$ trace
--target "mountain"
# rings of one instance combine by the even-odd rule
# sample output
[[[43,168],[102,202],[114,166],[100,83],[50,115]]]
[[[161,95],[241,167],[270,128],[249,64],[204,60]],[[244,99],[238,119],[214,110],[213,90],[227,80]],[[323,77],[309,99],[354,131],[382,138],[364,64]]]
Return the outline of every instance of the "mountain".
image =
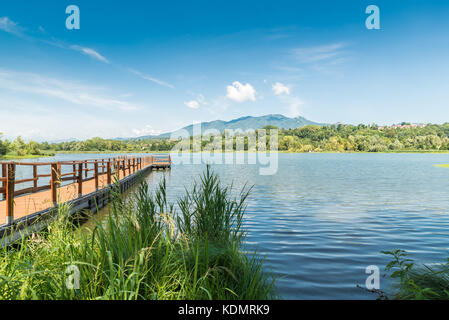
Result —
[[[201,123],[201,128],[202,132],[211,129],[216,129],[223,133],[225,129],[230,129],[234,130],[239,129],[245,131],[249,129],[259,129],[269,125],[275,126],[281,129],[288,129],[302,127],[308,125],[325,125],[327,124],[317,123],[301,117],[290,118],[279,114],[264,115],[266,116],[255,117],[249,116],[243,117],[229,121],[215,120],[217,121],[205,122]],[[173,134],[177,134],[184,130],[186,130],[191,135],[193,135],[193,125],[190,125],[176,131],[155,136],[144,136],[133,139],[169,138]]]

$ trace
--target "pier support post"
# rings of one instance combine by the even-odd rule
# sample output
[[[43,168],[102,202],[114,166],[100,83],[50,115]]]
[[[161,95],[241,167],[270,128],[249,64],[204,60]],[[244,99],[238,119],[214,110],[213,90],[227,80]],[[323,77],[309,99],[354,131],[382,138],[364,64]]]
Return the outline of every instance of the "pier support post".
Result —
[[[58,177],[58,164],[54,163],[55,164],[51,164],[51,201],[53,202],[54,206],[57,206],[57,197]]]
[[[95,190],[98,190],[99,188],[98,169],[98,161],[95,161],[94,164],[94,174],[95,186]]]
[[[74,161],[73,164],[73,182],[75,183],[77,180],[77,174],[76,176],[77,167]]]
[[[34,178],[33,185],[33,191],[34,193],[37,192],[38,181],[37,170],[37,165],[33,165],[33,180]]]
[[[79,163],[78,166],[78,197],[81,197],[83,192],[82,186],[83,184],[83,163]]]
[[[9,225],[13,223],[14,219],[14,204],[15,182],[15,177],[16,165],[13,163],[9,164],[8,165],[8,170],[6,186],[6,224]]]

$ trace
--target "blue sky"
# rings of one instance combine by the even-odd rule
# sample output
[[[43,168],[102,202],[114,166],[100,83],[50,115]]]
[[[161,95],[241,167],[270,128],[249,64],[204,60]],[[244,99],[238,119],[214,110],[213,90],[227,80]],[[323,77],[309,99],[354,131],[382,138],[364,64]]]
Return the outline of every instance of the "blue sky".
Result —
[[[41,1],[17,0],[0,2],[0,131],[8,137],[20,136],[36,139],[54,139],[101,137],[127,137],[166,132],[200,121],[229,120],[242,116],[278,113],[290,116],[302,116],[318,122],[368,123],[391,124],[404,121],[441,123],[449,121],[449,1],[231,1],[85,1]],[[380,8],[381,30],[369,30],[365,27],[366,7],[374,3]],[[81,30],[67,30],[65,8],[72,3],[80,8]]]

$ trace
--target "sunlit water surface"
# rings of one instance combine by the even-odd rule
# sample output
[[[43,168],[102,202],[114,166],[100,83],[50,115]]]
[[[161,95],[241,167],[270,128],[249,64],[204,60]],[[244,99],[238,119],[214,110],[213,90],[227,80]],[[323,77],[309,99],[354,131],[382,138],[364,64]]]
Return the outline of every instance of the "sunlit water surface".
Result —
[[[224,184],[233,184],[236,189],[241,188],[246,183],[254,186],[248,201],[248,206],[245,217],[245,227],[248,232],[247,244],[250,249],[257,249],[259,254],[265,257],[265,268],[277,277],[277,287],[282,299],[373,299],[377,297],[355,286],[364,285],[366,279],[365,268],[370,265],[378,265],[383,275],[383,268],[390,259],[379,251],[400,248],[408,251],[411,257],[423,263],[443,262],[448,257],[449,235],[449,169],[435,167],[434,164],[449,163],[449,155],[439,154],[279,154],[279,168],[277,174],[270,176],[259,175],[259,165],[213,165],[213,170],[219,174]],[[166,175],[169,199],[174,202],[205,169],[205,165],[182,165],[174,165],[169,172],[154,172],[146,177],[152,188]],[[78,159],[107,157],[107,155],[90,155],[58,155],[55,159]],[[388,291],[391,285],[387,278],[380,278],[381,289]]]

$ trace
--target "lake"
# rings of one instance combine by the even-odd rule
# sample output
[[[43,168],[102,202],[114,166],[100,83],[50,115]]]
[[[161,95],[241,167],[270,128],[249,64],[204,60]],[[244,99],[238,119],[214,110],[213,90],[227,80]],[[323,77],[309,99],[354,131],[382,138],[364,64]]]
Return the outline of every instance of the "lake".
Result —
[[[240,188],[246,183],[255,185],[249,198],[245,219],[245,227],[248,232],[247,244],[250,249],[257,249],[259,254],[265,257],[265,267],[276,275],[278,292],[285,299],[376,299],[374,295],[356,287],[357,283],[364,286],[366,277],[365,268],[370,265],[377,265],[383,274],[383,268],[390,259],[379,251],[397,248],[407,250],[412,258],[422,263],[444,262],[448,256],[449,222],[449,169],[433,167],[437,164],[449,163],[449,154],[319,154],[279,154],[279,168],[277,174],[270,176],[260,176],[258,165],[213,165],[214,171],[220,175],[223,183]],[[170,172],[152,172],[146,179],[153,188],[163,177],[167,177],[169,199],[175,200],[199,175],[205,169],[205,165],[184,165],[173,165]],[[56,155],[57,160],[101,158],[109,155]],[[391,282],[386,278],[381,278],[380,289],[388,292]]]

